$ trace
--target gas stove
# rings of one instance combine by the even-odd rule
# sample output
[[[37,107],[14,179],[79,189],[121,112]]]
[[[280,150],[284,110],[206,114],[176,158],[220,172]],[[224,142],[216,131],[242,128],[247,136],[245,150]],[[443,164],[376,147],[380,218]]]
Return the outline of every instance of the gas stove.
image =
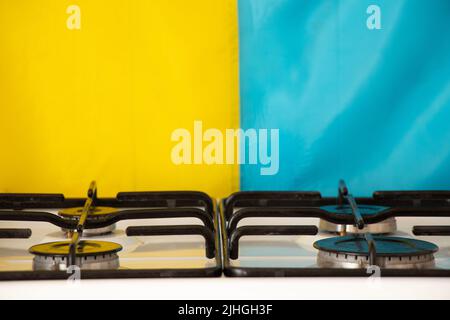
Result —
[[[27,280],[66,279],[77,272],[82,279],[175,277],[213,277],[222,275],[222,267],[219,242],[219,223],[215,208],[215,202],[206,194],[199,192],[142,192],[120,193],[114,198],[98,198],[96,183],[92,182],[88,190],[87,198],[66,198],[60,194],[0,194],[0,280]]]
[[[238,192],[220,202],[221,230],[224,258],[224,272],[227,276],[238,277],[270,277],[309,276],[313,277],[326,276],[373,276],[450,277],[450,191],[385,191],[375,192],[372,197],[353,197],[344,181],[340,181],[336,197],[322,197],[319,192]]]
[[[66,279],[77,272],[81,279],[158,278],[167,277],[218,277],[224,274],[233,277],[336,277],[340,276],[365,277],[375,274],[382,276],[437,277],[450,277],[450,191],[389,191],[375,192],[372,197],[353,197],[342,180],[339,185],[337,197],[322,197],[319,192],[238,192],[221,201],[218,206],[207,194],[199,192],[134,192],[120,193],[114,198],[98,198],[96,183],[90,185],[86,198],[66,198],[60,194],[0,194],[0,280],[29,280]]]

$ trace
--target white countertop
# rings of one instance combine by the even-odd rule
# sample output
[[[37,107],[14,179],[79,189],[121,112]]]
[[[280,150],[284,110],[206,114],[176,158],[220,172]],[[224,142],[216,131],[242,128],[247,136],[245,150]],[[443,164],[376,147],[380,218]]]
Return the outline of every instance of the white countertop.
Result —
[[[1,282],[0,283],[0,299],[161,299],[192,300],[221,299],[225,300],[234,299],[247,299],[251,300],[270,299],[450,299],[450,278],[383,278],[374,280],[358,278],[252,278],[245,279],[227,278],[206,278],[204,279],[147,279],[125,280],[83,280],[75,284],[64,281]]]

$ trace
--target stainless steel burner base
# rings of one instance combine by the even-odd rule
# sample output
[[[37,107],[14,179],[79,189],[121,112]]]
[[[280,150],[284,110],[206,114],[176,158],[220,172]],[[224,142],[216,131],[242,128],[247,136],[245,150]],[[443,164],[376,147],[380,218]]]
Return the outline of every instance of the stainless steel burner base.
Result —
[[[114,270],[120,267],[118,254],[115,253],[111,254],[101,254],[97,256],[76,257],[76,265],[81,266],[81,270]],[[33,260],[33,270],[40,271],[63,271],[67,270],[67,257],[36,256],[35,256]]]
[[[86,237],[92,237],[110,234],[111,233],[116,229],[116,224],[112,224],[112,225],[106,227],[94,229],[87,229],[83,230],[83,236]],[[69,233],[70,231],[66,229],[62,229],[63,232],[65,233]]]
[[[384,234],[395,233],[397,229],[397,224],[395,218],[390,218],[381,222],[373,224],[366,225],[365,229],[359,230],[355,225],[340,225],[328,222],[324,220],[320,220],[319,227],[320,231],[343,234],[343,233],[356,234],[372,233],[373,234]]]
[[[369,260],[368,256],[362,256],[339,253],[335,253],[323,251],[319,251],[317,259],[317,266],[324,268],[342,268],[351,269],[366,268],[370,266]],[[381,268],[396,269],[428,269],[436,267],[435,266],[434,254],[425,254],[425,255],[405,257],[393,256],[392,257],[382,256],[377,257],[377,266]]]

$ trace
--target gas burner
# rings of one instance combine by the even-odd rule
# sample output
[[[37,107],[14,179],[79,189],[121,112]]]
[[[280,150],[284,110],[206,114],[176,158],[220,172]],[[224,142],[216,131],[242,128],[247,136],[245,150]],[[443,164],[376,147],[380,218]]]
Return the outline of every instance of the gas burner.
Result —
[[[83,278],[92,279],[175,277],[219,277],[222,273],[222,260],[219,244],[219,234],[220,222],[215,210],[215,203],[206,193],[194,191],[121,192],[114,198],[97,198],[97,184],[93,181],[88,188],[86,198],[67,198],[62,194],[0,194],[0,276],[0,280],[48,280],[69,278],[70,274],[64,271],[83,270]],[[124,221],[129,221],[122,232],[108,235],[108,242],[84,237],[111,232],[114,227],[103,228]],[[69,239],[56,242],[43,243],[42,238],[54,237],[54,227],[65,230]],[[182,239],[178,237],[202,237],[202,243],[198,243],[199,239]],[[154,225],[147,223],[155,219],[162,219],[161,223]],[[122,244],[126,253],[120,256],[120,265],[118,252],[122,250]],[[157,250],[151,238],[158,237]],[[37,223],[46,223],[47,227],[39,228]],[[13,222],[23,223],[16,227]],[[176,243],[183,242],[182,248]],[[155,260],[155,249],[158,256]]]
[[[434,253],[438,251],[438,247],[432,243],[424,241],[412,239],[397,237],[373,236],[376,249],[376,265],[381,268],[394,269],[427,269],[435,267]],[[362,268],[366,268],[370,266],[369,260],[370,252],[368,243],[365,237],[358,235],[354,236],[335,237],[317,241],[314,243],[314,247],[319,250],[317,261],[318,267],[331,268],[345,268],[349,269]]]
[[[119,268],[119,259],[117,253],[122,250],[122,246],[116,243],[100,241],[80,241],[77,246],[75,263],[83,270],[114,270]],[[71,241],[64,241],[60,242],[54,242],[36,245],[30,248],[29,252],[35,255],[33,262],[33,270],[59,271],[67,269],[67,263]]]
[[[92,207],[86,220],[89,222],[99,221],[117,213],[119,211],[115,208],[107,207]],[[79,207],[75,208],[69,208],[60,210],[58,214],[62,217],[67,219],[74,220],[78,222],[83,212],[84,207]],[[85,229],[83,235],[88,237],[97,236],[108,234],[114,231],[116,227],[115,223],[106,227],[94,229]],[[64,232],[68,233],[70,230],[63,229]]]
[[[320,220],[319,229],[325,232],[345,234],[345,233],[358,234],[370,233],[375,234],[384,234],[395,233],[397,229],[396,218],[389,218],[381,222],[373,224],[366,224],[364,228],[360,229],[352,224],[345,225],[335,224],[324,220]],[[370,205],[358,205],[358,208],[362,217],[367,217],[376,215],[390,208],[387,207]],[[335,215],[344,215],[353,216],[353,211],[351,205],[339,205],[337,206],[324,206],[320,208]]]
[[[386,277],[411,276],[430,277],[450,277],[450,257],[447,251],[450,225],[443,225],[443,218],[450,218],[450,191],[375,191],[372,197],[354,197],[343,180],[339,182],[337,197],[324,197],[317,191],[271,192],[267,191],[238,192],[220,202],[221,231],[224,256],[224,271],[227,276],[244,277],[269,277],[318,276],[331,277],[368,276],[367,267],[382,268],[382,275]],[[326,240],[311,239],[310,236],[318,236],[317,219],[322,220],[320,226],[324,231],[343,232],[350,234],[330,237],[320,237]],[[403,238],[401,234],[411,234],[415,236],[433,236],[433,243],[417,240],[413,237]],[[404,218],[421,217],[426,220],[427,225],[415,226]],[[313,242],[317,252],[315,264],[310,260],[309,247]],[[289,218],[286,225],[272,224],[267,219]],[[295,241],[298,251],[293,249],[292,238],[284,242],[279,236],[296,236]],[[252,241],[241,241],[242,237],[253,237]],[[438,259],[434,254],[440,249]],[[389,235],[379,234],[391,232],[395,234]],[[239,224],[246,218],[245,225]],[[266,219],[258,222],[257,218]],[[244,258],[240,253],[245,252]]]

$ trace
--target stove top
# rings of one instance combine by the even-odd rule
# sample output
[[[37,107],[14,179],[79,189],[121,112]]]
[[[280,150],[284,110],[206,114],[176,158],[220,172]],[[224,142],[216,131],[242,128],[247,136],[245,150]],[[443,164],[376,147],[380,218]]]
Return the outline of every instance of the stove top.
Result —
[[[77,272],[84,279],[148,278],[159,277],[217,277],[223,274],[234,277],[343,276],[367,277],[375,273],[382,276],[437,277],[450,277],[450,191],[391,191],[375,192],[372,197],[353,197],[342,180],[339,185],[337,197],[322,197],[319,192],[239,192],[221,201],[219,205],[203,192],[138,192],[120,193],[114,198],[98,198],[96,184],[92,182],[86,198],[67,198],[58,194],[0,194],[0,280],[27,280],[66,279]]]
[[[238,192],[220,202],[224,272],[228,276],[236,277],[341,276],[370,276],[377,272],[380,276],[450,277],[450,191],[391,191],[375,192],[372,197],[358,198],[352,196],[344,181],[340,181],[336,197],[322,197],[319,192]]]
[[[202,192],[147,192],[119,193],[116,198],[98,198],[95,181],[89,188],[87,199],[67,199],[61,194],[0,194],[0,280],[23,280],[66,279],[78,270],[82,279],[175,277],[213,277],[222,275],[222,267],[219,242],[219,223],[214,201]]]

